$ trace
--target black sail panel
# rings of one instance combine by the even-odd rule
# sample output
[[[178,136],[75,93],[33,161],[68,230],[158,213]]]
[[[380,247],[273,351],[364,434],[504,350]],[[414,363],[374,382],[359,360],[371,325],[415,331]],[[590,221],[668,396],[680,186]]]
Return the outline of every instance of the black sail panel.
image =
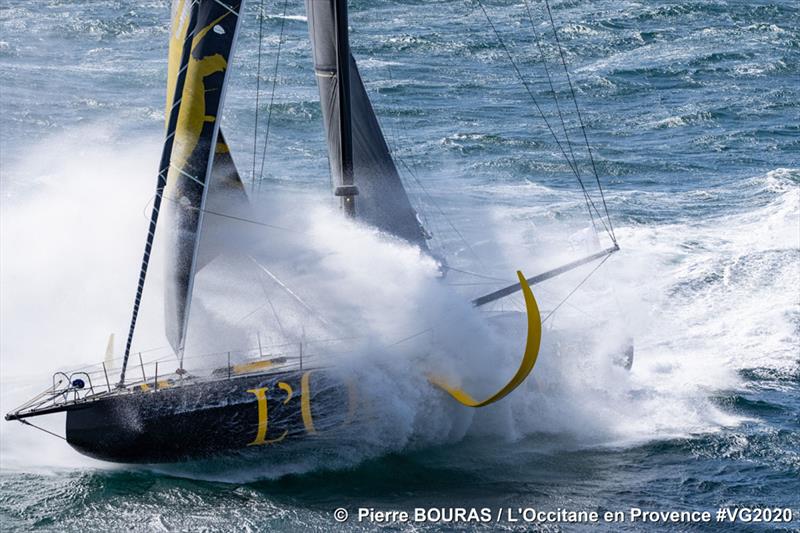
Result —
[[[351,122],[353,142],[353,171],[358,192],[356,203],[356,216],[361,220],[385,232],[417,245],[427,250],[426,235],[409,200],[371,104],[354,58],[350,55]],[[337,182],[337,186],[343,185],[339,180],[342,174],[338,154],[341,148],[338,100],[338,79],[336,69],[337,44],[334,0],[306,0],[306,8],[317,80],[328,146],[331,174]]]
[[[241,223],[230,217],[252,218],[251,207],[243,184],[229,148],[224,138],[221,127],[218,135],[207,194],[202,230],[199,241],[195,272],[198,272],[219,255],[234,254],[237,250],[237,240],[232,238],[241,230]]]
[[[354,173],[359,190],[358,217],[382,230],[427,249],[426,234],[410,202],[373,109],[355,61],[351,54],[350,61],[351,75]]]
[[[230,152],[230,148],[225,140],[222,130],[220,128],[215,149],[215,153],[211,175],[211,185],[207,195],[209,195],[208,202],[211,203],[213,197],[217,195],[228,195],[235,196],[244,201],[247,199],[245,188]]]
[[[173,4],[173,20],[170,44],[170,59],[167,96],[167,113],[175,106],[179,107],[165,190],[164,214],[166,218],[165,236],[166,260],[165,318],[167,338],[176,352],[182,352],[194,275],[197,265],[198,244],[217,141],[218,128],[229,61],[237,30],[241,1],[207,0],[194,1],[176,0]],[[185,70],[185,80],[182,93],[173,101],[174,85],[178,72]],[[190,40],[190,55],[183,63],[180,52],[186,40]]]

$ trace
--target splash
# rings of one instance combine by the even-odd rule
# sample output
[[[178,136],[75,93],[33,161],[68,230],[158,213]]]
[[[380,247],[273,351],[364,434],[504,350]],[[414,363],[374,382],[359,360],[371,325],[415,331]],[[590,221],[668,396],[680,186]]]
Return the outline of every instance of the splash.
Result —
[[[446,375],[477,396],[493,391],[513,374],[524,344],[524,319],[513,312],[494,319],[472,308],[467,297],[440,276],[436,262],[415,248],[344,219],[315,192],[256,199],[257,229],[240,240],[245,250],[235,259],[221,258],[199,274],[190,349],[214,350],[252,344],[257,331],[268,342],[304,342],[326,332],[347,342],[315,348],[358,383],[367,411],[349,435],[335,434],[240,461],[234,459],[168,469],[171,473],[237,481],[351,466],[372,457],[447,444],[477,435],[542,444],[542,449],[632,445],[650,440],[710,432],[742,422],[709,399],[718,391],[742,387],[737,371],[752,366],[792,368],[797,336],[792,288],[798,285],[796,215],[798,211],[797,172],[790,169],[753,179],[763,205],[743,213],[706,220],[645,226],[629,225],[617,229],[624,250],[549,320],[534,378],[502,402],[478,412],[462,407],[428,384],[425,377],[431,370]],[[33,173],[37,186],[5,201],[2,217],[2,403],[4,411],[42,386],[42,372],[102,359],[107,334],[125,330],[147,220],[144,211],[152,195],[154,141],[132,143],[139,148],[103,148],[114,133],[86,128],[55,144],[43,142],[14,174]],[[520,208],[498,209],[463,230],[473,239],[495,241],[497,270],[538,267],[567,256],[569,236],[552,223],[547,209],[569,213],[575,198],[549,189],[558,200],[543,210],[532,203],[527,215],[537,225],[536,233],[518,229]],[[68,467],[78,463],[78,456],[56,441],[3,424],[3,467],[29,468],[47,463]],[[138,346],[163,345],[159,257],[157,249],[136,340]],[[586,270],[534,288],[545,312],[555,308]],[[637,344],[636,362],[631,373],[613,364],[613,353],[629,335]],[[295,294],[281,288],[257,266],[265,266]]]
[[[70,131],[32,146],[18,164],[3,165],[4,196],[0,227],[0,355],[2,382],[0,405],[4,414],[46,387],[52,372],[102,360],[108,333],[119,332],[129,317],[142,238],[148,224],[143,212],[152,195],[153,171],[152,153],[158,153],[155,140],[141,139],[109,148],[110,144],[121,142],[113,130],[95,126]],[[80,458],[64,443],[46,435],[2,421],[2,465],[47,468],[99,463]],[[142,342],[154,342],[148,333],[157,332],[158,310],[151,305],[142,328]],[[63,416],[51,416],[41,420],[44,426],[63,435]],[[158,278],[149,282],[157,287]]]

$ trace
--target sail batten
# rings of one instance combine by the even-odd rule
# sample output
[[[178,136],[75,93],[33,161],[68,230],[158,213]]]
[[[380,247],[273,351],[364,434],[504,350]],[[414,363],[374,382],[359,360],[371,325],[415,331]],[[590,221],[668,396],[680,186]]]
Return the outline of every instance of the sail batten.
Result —
[[[346,197],[351,194],[355,199],[355,217],[383,231],[427,250],[426,235],[409,200],[368,96],[354,57],[350,52],[346,36],[346,10],[342,11],[340,4],[345,4],[344,0],[305,0],[314,62],[315,75],[319,90],[331,170],[335,183],[335,195]],[[341,154],[346,153],[348,143],[352,144],[352,181],[350,181],[346,164]],[[342,99],[342,87],[349,87],[349,98]],[[349,121],[349,137],[346,125],[342,127],[342,120]],[[350,110],[340,108],[343,100]]]

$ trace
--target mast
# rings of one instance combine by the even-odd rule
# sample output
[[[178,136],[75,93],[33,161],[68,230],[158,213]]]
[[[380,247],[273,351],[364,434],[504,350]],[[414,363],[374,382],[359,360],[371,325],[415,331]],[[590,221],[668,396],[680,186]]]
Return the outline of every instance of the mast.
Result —
[[[334,0],[335,35],[336,41],[336,74],[339,87],[338,96],[340,151],[338,155],[340,160],[340,185],[336,187],[334,194],[341,198],[343,211],[350,217],[356,217],[355,197],[358,193],[354,178],[353,161],[353,145],[351,113],[350,54],[349,42],[347,0]]]
[[[343,210],[349,215],[386,233],[407,241],[427,251],[427,233],[422,226],[409,199],[371,103],[355,59],[350,50],[348,30],[347,4],[346,0],[305,0],[313,58],[313,63],[318,87],[332,180],[334,184],[334,194],[342,199]],[[359,201],[356,209],[355,200],[357,194]]]

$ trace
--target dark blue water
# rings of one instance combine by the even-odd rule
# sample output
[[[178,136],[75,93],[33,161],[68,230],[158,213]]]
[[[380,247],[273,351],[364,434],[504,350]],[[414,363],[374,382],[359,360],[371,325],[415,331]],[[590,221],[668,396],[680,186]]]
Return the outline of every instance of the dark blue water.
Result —
[[[794,1],[643,2],[602,0],[554,2],[551,6],[621,250],[589,285],[554,317],[533,382],[496,407],[474,416],[416,391],[417,383],[394,375],[376,432],[343,450],[328,442],[293,462],[190,466],[178,469],[110,467],[83,459],[54,438],[8,422],[1,425],[0,520],[3,530],[330,530],[336,507],[399,510],[436,506],[594,510],[709,510],[723,506],[790,507],[796,520],[789,525],[739,524],[724,527],[744,531],[800,528],[800,62],[800,9]],[[162,2],[7,1],[0,7],[2,227],[2,411],[47,385],[46,377],[57,367],[99,360],[108,332],[125,330],[162,131],[169,8]],[[455,267],[496,276],[553,265],[543,250],[564,249],[589,222],[577,182],[476,2],[359,1],[350,3],[352,48],[388,140],[403,169],[408,192],[434,234],[434,244]],[[256,160],[259,167],[280,27],[284,29],[264,175],[253,190],[326,196],[330,180],[302,5],[291,1],[284,19],[282,3],[266,0]],[[258,1],[247,6],[222,125],[248,188],[252,179]],[[566,142],[523,2],[490,0],[484,6],[562,143]],[[546,12],[540,3],[532,2],[532,14],[584,176],[590,167]],[[603,364],[612,330],[636,337],[637,356],[630,374]],[[552,309],[581,277],[563,286],[542,286],[538,294],[544,309]],[[579,342],[561,331],[588,330],[611,301],[616,318]],[[507,521],[483,526],[418,524],[417,529],[536,529]],[[160,315],[153,311],[141,326],[152,346],[162,345]],[[497,285],[458,285],[466,298]],[[550,523],[545,530],[578,530],[589,526]],[[719,525],[671,524],[662,527],[678,531]],[[643,524],[601,525],[608,530],[641,529]],[[453,283],[477,282],[466,275]],[[589,190],[600,203],[595,182]]]

